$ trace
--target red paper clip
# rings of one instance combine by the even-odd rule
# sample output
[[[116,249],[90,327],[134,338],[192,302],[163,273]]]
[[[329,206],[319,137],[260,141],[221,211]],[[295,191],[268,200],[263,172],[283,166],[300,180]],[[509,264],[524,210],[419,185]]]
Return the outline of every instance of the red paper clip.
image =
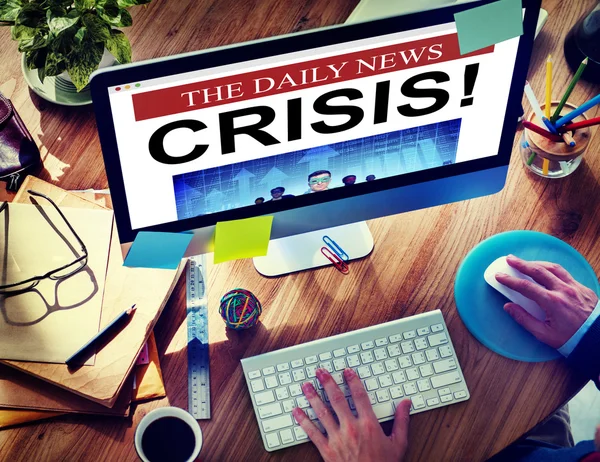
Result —
[[[331,251],[328,247],[323,246],[321,249],[321,253],[330,261],[331,261],[336,268],[343,274],[349,274],[349,268],[347,264],[337,255]]]

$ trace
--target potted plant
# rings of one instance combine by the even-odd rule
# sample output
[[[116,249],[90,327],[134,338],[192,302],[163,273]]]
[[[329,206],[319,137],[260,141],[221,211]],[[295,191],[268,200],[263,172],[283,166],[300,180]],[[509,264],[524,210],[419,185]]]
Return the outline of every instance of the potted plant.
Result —
[[[132,18],[127,8],[136,5],[148,3],[152,0],[0,0],[0,25],[11,25],[11,37],[19,43],[18,50],[25,54],[25,64],[30,69],[37,69],[39,77],[42,82],[46,76],[58,76],[66,72],[79,93],[88,83],[90,75],[99,67],[106,49],[120,63],[131,63],[131,49],[129,41],[123,32],[114,28],[132,26]]]

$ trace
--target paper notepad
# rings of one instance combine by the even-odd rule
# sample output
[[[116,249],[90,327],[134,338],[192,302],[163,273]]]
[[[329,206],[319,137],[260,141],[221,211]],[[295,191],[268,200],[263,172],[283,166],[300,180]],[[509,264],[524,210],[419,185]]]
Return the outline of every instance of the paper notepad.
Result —
[[[86,246],[89,254],[87,266],[75,275],[61,281],[45,279],[31,290],[17,295],[0,295],[0,359],[62,363],[98,332],[99,327],[113,217],[113,211],[60,208]],[[53,207],[11,203],[0,215],[0,285],[8,284],[44,274],[63,265],[70,263],[82,253],[78,242],[63,220]],[[45,200],[40,198],[37,203],[44,204]],[[92,359],[85,364],[94,364]]]

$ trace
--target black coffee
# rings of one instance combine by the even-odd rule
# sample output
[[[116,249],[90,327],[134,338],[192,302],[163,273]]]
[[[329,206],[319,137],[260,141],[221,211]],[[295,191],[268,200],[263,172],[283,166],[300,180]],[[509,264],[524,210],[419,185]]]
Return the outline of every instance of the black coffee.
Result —
[[[196,443],[196,439],[193,431],[187,423],[180,419],[175,417],[162,417],[149,424],[142,437],[142,449],[145,456],[152,462],[184,462],[190,458],[194,450]]]

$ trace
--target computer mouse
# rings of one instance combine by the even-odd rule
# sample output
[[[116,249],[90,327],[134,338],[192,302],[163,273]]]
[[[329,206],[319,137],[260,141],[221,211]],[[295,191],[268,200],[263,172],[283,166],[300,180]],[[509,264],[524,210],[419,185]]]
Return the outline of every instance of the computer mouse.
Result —
[[[521,306],[530,314],[539,320],[543,322],[546,318],[544,310],[534,301],[498,282],[495,277],[497,273],[501,272],[520,279],[526,279],[538,285],[540,285],[528,276],[513,268],[507,263],[506,256],[502,256],[491,263],[484,273],[484,278],[487,283],[511,301]]]

